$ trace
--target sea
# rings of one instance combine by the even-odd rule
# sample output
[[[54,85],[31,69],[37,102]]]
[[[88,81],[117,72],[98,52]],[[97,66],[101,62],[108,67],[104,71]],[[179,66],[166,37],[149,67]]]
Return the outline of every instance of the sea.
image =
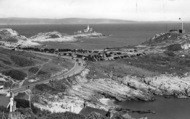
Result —
[[[134,22],[126,24],[90,24],[90,28],[91,26],[96,32],[100,32],[108,37],[100,38],[84,39],[77,42],[59,43],[47,43],[46,45],[51,48],[61,48],[82,49],[99,49],[115,47],[131,46],[140,44],[144,42],[152,37],[156,34],[163,33],[168,31],[172,29],[177,29],[180,27],[180,23],[157,23],[159,22],[143,23]],[[150,102],[145,102],[129,101],[118,103],[122,107],[135,110],[151,110],[155,111],[155,114],[145,114],[131,113],[132,116],[137,117],[147,116],[150,119],[190,119],[190,99],[180,99],[172,98],[156,97],[156,101]],[[83,24],[79,25],[74,25],[0,25],[0,28],[11,28],[16,31],[20,34],[25,36],[29,38],[30,37],[35,35],[41,32],[47,32],[56,31],[67,34],[71,35],[78,30],[82,30],[88,26]],[[190,33],[190,23],[185,23],[184,26],[186,33]],[[3,103],[3,98],[2,100],[0,96],[0,102]],[[86,113],[90,113],[87,109]]]
[[[47,46],[51,48],[61,48],[80,49],[98,49],[114,47],[120,47],[133,45],[137,45],[151,38],[152,37],[156,34],[165,32],[171,29],[176,29],[181,25],[178,23],[157,23],[151,22],[152,23],[131,22],[133,23],[123,24],[90,24],[90,28],[91,26],[96,32],[100,32],[108,37],[100,38],[94,38],[81,40],[77,42],[57,43],[46,43]],[[41,32],[45,32],[58,31],[58,32],[66,34],[71,35],[78,31],[78,30],[82,30],[88,26],[83,24],[82,25],[78,25],[74,24],[75,25],[1,25],[0,28],[2,28],[6,27],[11,28],[17,31],[18,33],[27,37],[30,37],[36,35]],[[190,23],[186,23],[184,29],[185,27],[186,31],[190,31]]]

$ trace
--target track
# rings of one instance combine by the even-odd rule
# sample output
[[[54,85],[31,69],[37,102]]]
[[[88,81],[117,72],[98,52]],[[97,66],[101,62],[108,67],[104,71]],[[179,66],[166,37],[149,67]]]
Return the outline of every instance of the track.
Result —
[[[64,56],[60,56],[63,58],[64,58],[68,59],[73,60],[74,64],[75,63],[74,65],[70,70],[65,73],[58,75],[55,76],[48,79],[35,82],[25,85],[20,86],[22,87],[13,88],[10,90],[14,93],[24,92],[25,91],[30,88],[36,86],[34,85],[49,83],[50,80],[61,79],[62,79],[73,76],[80,73],[80,72],[84,70],[85,66],[84,67],[85,62],[81,59],[80,58],[78,62],[73,59],[70,57]],[[45,55],[54,56],[58,56],[55,54],[45,53],[37,52],[33,52],[36,53]],[[3,92],[1,91],[0,93],[7,93],[9,92],[8,88],[7,90],[3,90]]]

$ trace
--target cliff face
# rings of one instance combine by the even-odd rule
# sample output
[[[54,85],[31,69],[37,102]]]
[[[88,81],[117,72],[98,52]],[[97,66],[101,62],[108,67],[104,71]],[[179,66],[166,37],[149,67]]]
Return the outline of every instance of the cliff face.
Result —
[[[101,79],[103,78],[90,80],[85,80],[85,77],[81,76],[76,77],[76,81],[75,83],[69,91],[70,94],[73,94],[86,100],[99,100],[104,97],[109,97],[107,98],[115,99],[120,101],[131,100],[139,100],[148,101],[153,100],[154,95],[166,95],[170,96],[172,95],[181,98],[185,98],[189,96],[190,96],[190,82],[189,77],[179,78],[181,77],[165,75],[160,76],[141,78],[130,76],[126,76],[122,78],[117,78],[119,79],[115,80],[109,78]]]

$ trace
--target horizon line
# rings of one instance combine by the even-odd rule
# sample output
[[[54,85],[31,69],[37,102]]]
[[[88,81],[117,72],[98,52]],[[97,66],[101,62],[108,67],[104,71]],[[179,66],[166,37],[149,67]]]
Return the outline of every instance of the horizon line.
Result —
[[[79,19],[94,20],[92,19],[97,20],[115,20],[127,22],[181,22],[178,20],[173,20],[167,21],[161,20],[155,21],[157,20],[138,20],[124,19],[110,18],[88,18],[74,17],[60,18],[46,18],[40,17],[42,18],[38,17],[33,17],[35,18],[29,17],[31,18],[27,17],[0,17],[0,19],[41,19],[54,20],[69,19]],[[183,20],[183,22],[190,22],[190,20]]]

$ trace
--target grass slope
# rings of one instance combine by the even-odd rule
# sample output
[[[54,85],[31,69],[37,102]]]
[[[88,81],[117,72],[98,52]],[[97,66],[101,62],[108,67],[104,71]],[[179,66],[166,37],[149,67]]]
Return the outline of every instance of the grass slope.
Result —
[[[26,79],[36,79],[34,78],[42,79],[44,80],[49,78],[55,74],[68,70],[74,66],[74,64],[70,61],[66,59],[54,56],[49,56],[44,54],[44,55],[36,53],[29,52],[23,51],[18,51],[6,49],[0,47],[0,73],[2,73],[7,76],[9,76],[15,80],[16,81],[20,81]]]

